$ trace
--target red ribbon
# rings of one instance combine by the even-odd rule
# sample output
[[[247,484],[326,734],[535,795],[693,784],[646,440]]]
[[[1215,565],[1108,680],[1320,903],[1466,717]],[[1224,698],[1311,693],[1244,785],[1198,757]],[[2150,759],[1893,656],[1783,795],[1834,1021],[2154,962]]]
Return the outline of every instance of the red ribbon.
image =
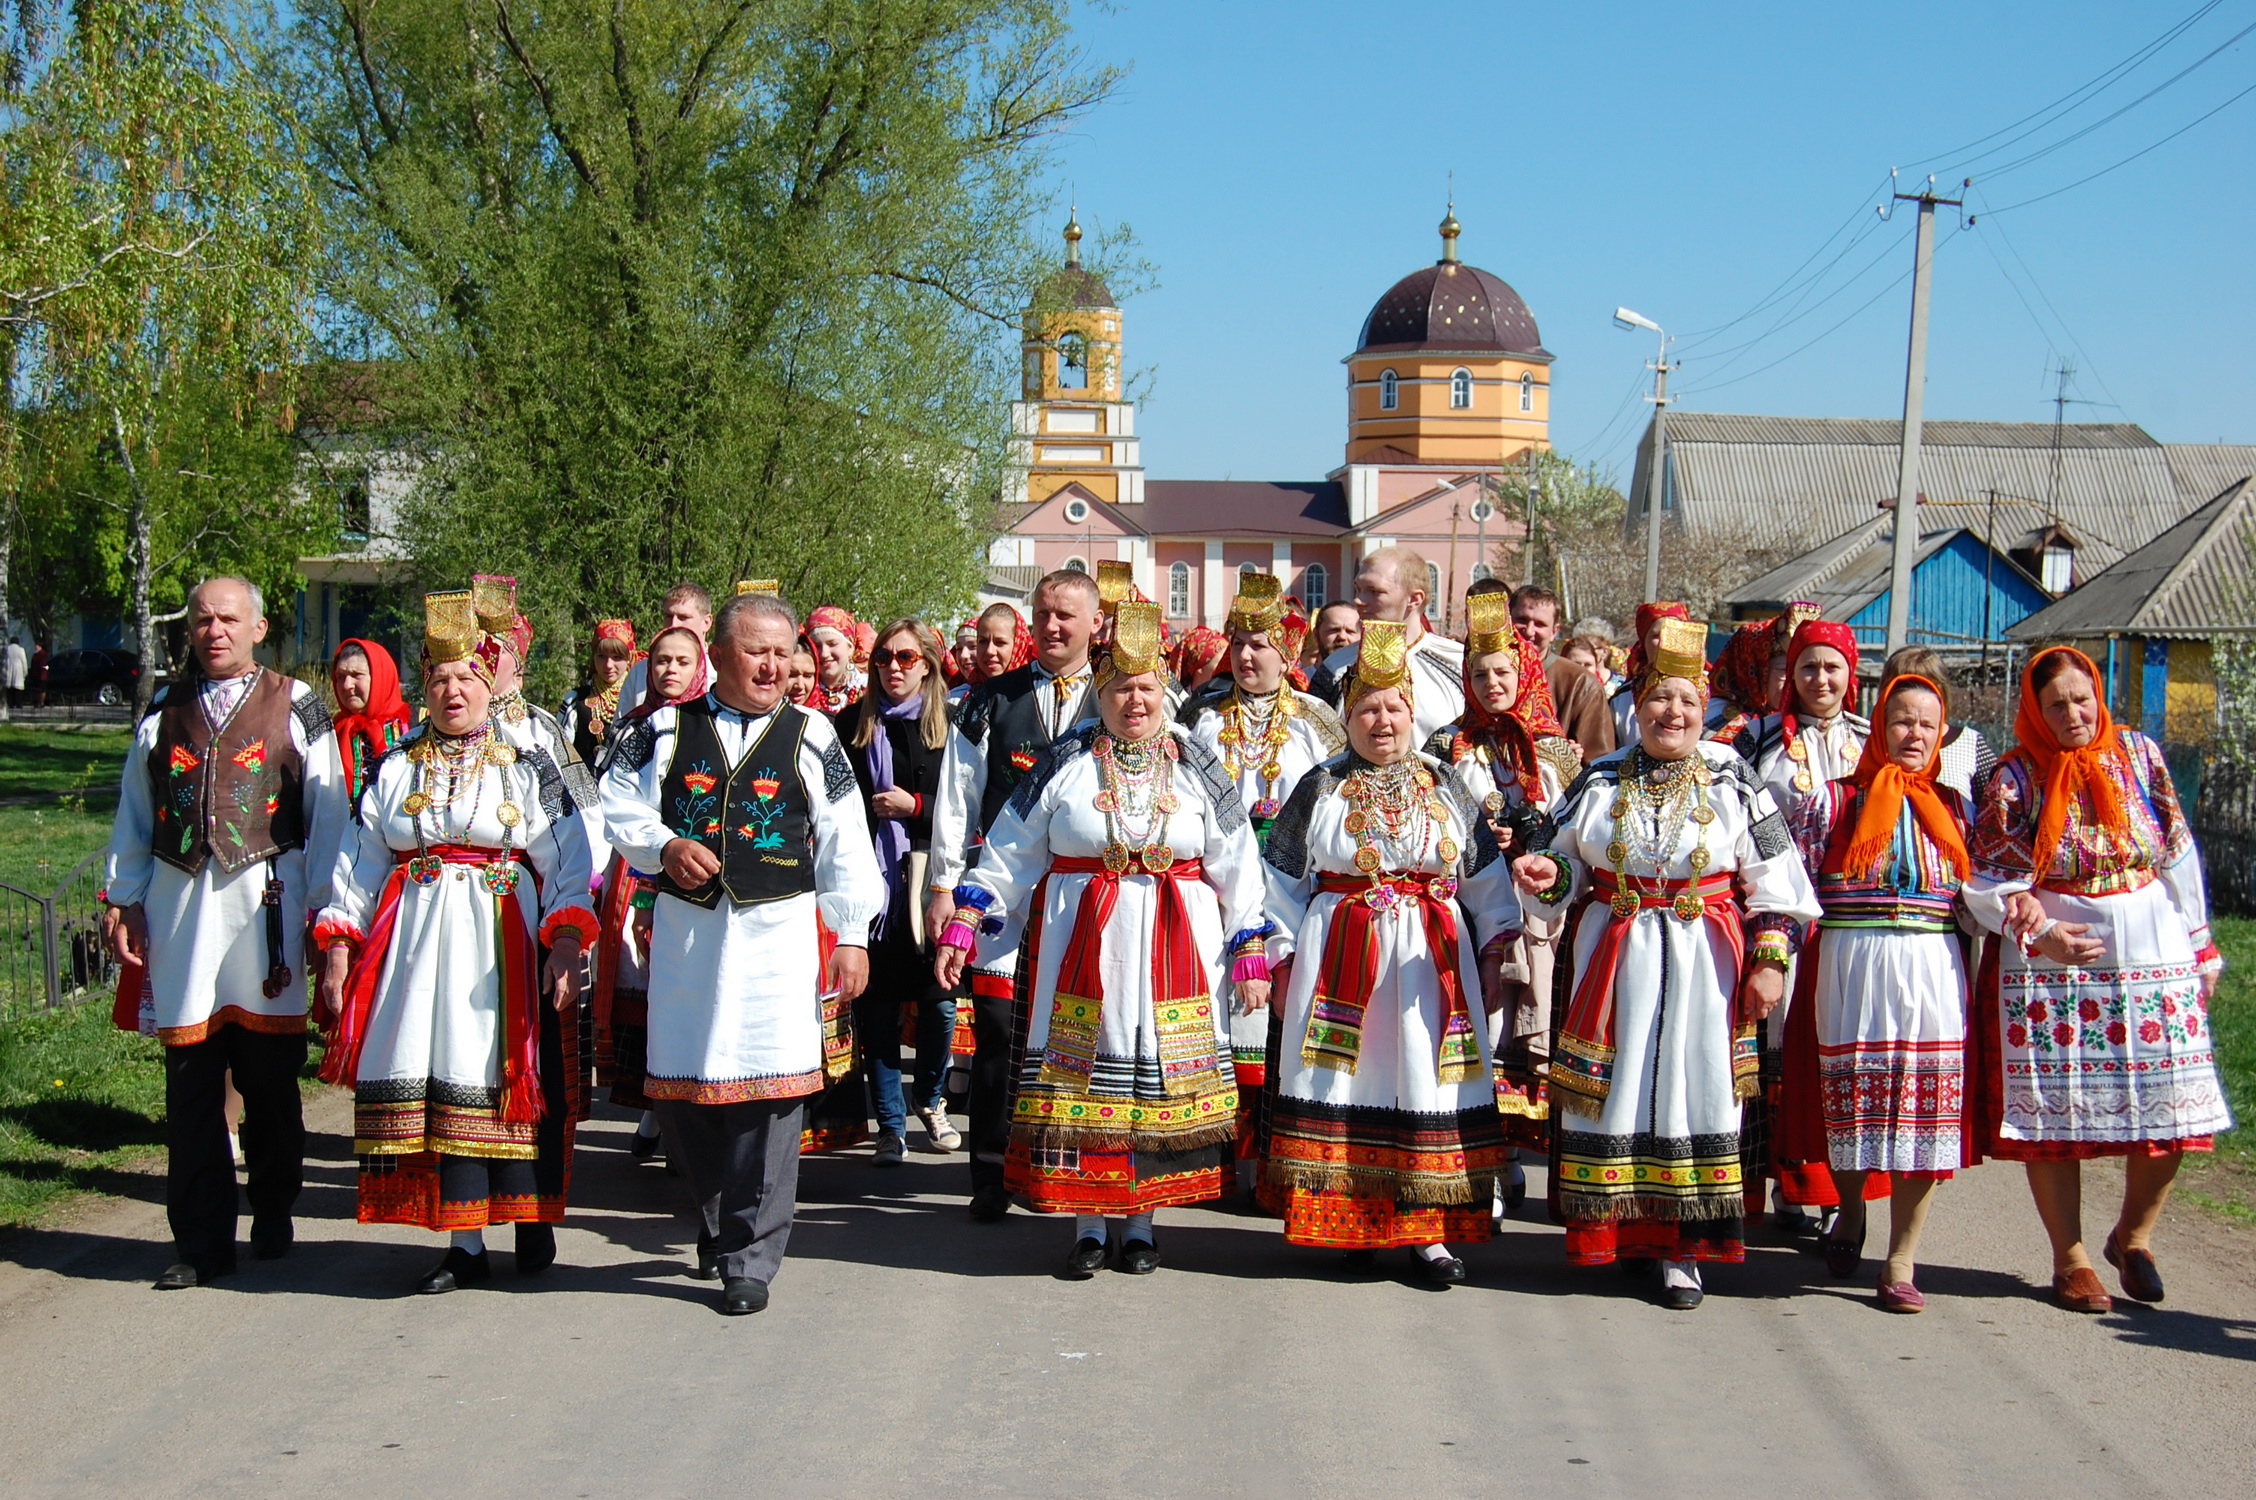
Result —
[[[1352,1008],[1360,1015],[1376,985],[1378,964],[1377,908],[1368,898],[1375,892],[1391,892],[1395,899],[1416,905],[1441,987],[1442,1007],[1436,1042],[1444,1046],[1452,1033],[1452,1018],[1472,1025],[1459,959],[1458,926],[1454,898],[1455,882],[1448,877],[1404,874],[1369,876],[1328,873],[1321,876],[1315,889],[1344,897],[1333,910],[1317,983],[1324,998]]]
[[[1194,998],[1206,992],[1206,979],[1181,890],[1183,883],[1203,880],[1203,862],[1197,859],[1178,861],[1156,873],[1133,864],[1123,871],[1113,872],[1100,859],[1060,856],[1052,859],[1051,874],[1086,874],[1092,877],[1082,894],[1058,975],[1056,992],[1103,1002],[1103,987],[1100,966],[1103,932],[1117,905],[1122,878],[1134,874],[1153,874],[1159,895],[1152,949],[1152,974],[1155,1005]]]
[[[1577,984],[1563,1024],[1552,1071],[1552,1086],[1602,1101],[1610,1089],[1611,1063],[1616,1043],[1614,995],[1619,959],[1635,918],[1624,919],[1609,910],[1609,920]],[[1743,952],[1743,932],[1729,874],[1718,874],[1695,881],[1623,876],[1640,909],[1669,908],[1685,893],[1694,893],[1702,900],[1704,917],[1721,935],[1732,952],[1735,969]],[[1593,901],[1610,904],[1620,886],[1612,870],[1593,870]]]

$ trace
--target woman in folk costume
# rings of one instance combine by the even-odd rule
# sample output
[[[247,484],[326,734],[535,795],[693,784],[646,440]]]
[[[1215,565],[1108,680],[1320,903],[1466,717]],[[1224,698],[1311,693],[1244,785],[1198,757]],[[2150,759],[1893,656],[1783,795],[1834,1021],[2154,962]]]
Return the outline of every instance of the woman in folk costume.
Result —
[[[1689,609],[1677,600],[1638,604],[1634,614],[1635,636],[1628,648],[1621,672],[1621,680],[1610,699],[1618,748],[1627,748],[1637,743],[1638,728],[1636,684],[1642,679],[1658,638],[1659,627],[1666,620],[1689,620]]]
[[[360,1222],[413,1224],[453,1235],[451,1248],[417,1289],[435,1294],[490,1277],[483,1232],[489,1223],[516,1221],[516,1268],[527,1275],[551,1265],[569,1186],[571,1131],[578,1107],[577,1005],[580,952],[598,930],[588,899],[590,854],[586,830],[553,765],[517,751],[491,720],[491,662],[482,654],[468,593],[428,595],[424,661],[428,721],[378,764],[358,809],[356,837],[339,857],[333,901],[318,915],[314,939],[328,952],[321,1004],[333,1021],[322,1078],[354,1089]]]
[[[1707,692],[1703,625],[1665,622],[1637,689],[1640,744],[1598,759],[1563,799],[1551,848],[1519,857],[1514,866],[1528,911],[1549,917],[1567,913],[1574,983],[1551,1062],[1550,1095],[1558,1130],[1552,1177],[1573,1263],[1660,1259],[1664,1306],[1697,1307],[1703,1295],[1699,1261],[1742,1261],[1744,1201],[1740,1149],[1741,1101],[1756,1089],[1755,1027],[1780,1001],[1799,925],[1819,915],[1816,901],[1782,815],[1736,752],[1701,740]]]
[[[1971,868],[1966,841],[1972,805],[1937,778],[1947,710],[1940,684],[1919,675],[1894,677],[1882,689],[1872,734],[1853,775],[1824,784],[1803,802],[1793,821],[1823,912],[1798,961],[1798,1005],[1812,1020],[1816,1085],[1805,1099],[1790,1093],[1776,1126],[1784,1154],[1826,1158],[1841,1195],[1841,1211],[1821,1247],[1834,1276],[1855,1276],[1867,1230],[1867,1174],[1886,1174],[1892,1202],[1888,1254],[1879,1282],[1878,1304],[1889,1312],[1918,1313],[1926,1304],[1913,1279],[1916,1250],[1936,1183],[1973,1159],[1963,1152],[1967,971],[1959,936],[1960,890]]]
[[[609,1089],[610,1103],[642,1112],[629,1151],[638,1160],[650,1159],[659,1149],[660,1133],[652,1102],[645,1093],[648,1029],[648,978],[651,932],[657,887],[656,874],[636,871],[615,851],[606,868],[599,896],[602,924],[597,953],[592,1010],[596,1083]],[[615,719],[621,725],[645,720],[660,707],[700,699],[710,687],[710,671],[703,639],[688,627],[674,626],[654,636],[645,663],[644,700]]]
[[[857,622],[849,611],[834,605],[818,606],[808,614],[802,634],[815,663],[816,683],[799,706],[832,715],[858,702],[867,680],[855,663]]]
[[[2082,1242],[2080,1163],[2099,1157],[2126,1157],[2124,1201],[2102,1251],[2132,1298],[2152,1303],[2164,1297],[2150,1242],[2184,1151],[2208,1151],[2233,1121],[2219,1082],[2206,1010],[2223,965],[2212,936],[2200,859],[2159,746],[2142,734],[2115,725],[2098,690],[2099,673],[2082,652],[2058,646],[2035,655],[2025,670],[2015,724],[2017,747],[1999,762],[1980,813],[1966,898],[1979,925],[1996,934],[1980,977],[1973,1034],[1980,1143],[1985,1154],[2023,1162],[2053,1250],[2055,1300],[2074,1311],[2105,1312],[2112,1306]]]
[[[1289,793],[1305,772],[1341,751],[1346,739],[1335,711],[1319,699],[1295,689],[1287,677],[1306,631],[1306,620],[1288,614],[1274,575],[1246,574],[1227,617],[1229,685],[1222,694],[1186,707],[1191,737],[1218,760],[1236,788],[1259,841],[1265,841]],[[1239,1096],[1239,1172],[1242,1186],[1251,1186],[1258,1163],[1253,1110],[1266,1079],[1269,1017],[1266,1011],[1241,1011],[1231,1015],[1231,1038]]]
[[[1508,858],[1529,852],[1542,816],[1581,772],[1581,749],[1561,731],[1539,647],[1511,621],[1508,593],[1473,595],[1466,600],[1469,627],[1464,673],[1466,716],[1436,736],[1431,752],[1455,767],[1498,832],[1499,845]],[[1538,916],[1525,919],[1522,936],[1507,953],[1502,976],[1511,1003],[1492,1018],[1491,1044],[1494,1054],[1498,1104],[1512,1148],[1501,1191],[1507,1212],[1524,1202],[1526,1187],[1518,1153],[1524,1145],[1549,1149],[1549,1109],[1544,1081],[1548,1068],[1557,921]]]
[[[1195,696],[1225,670],[1230,638],[1209,626],[1199,625],[1186,632],[1177,655],[1177,687],[1181,693]]]
[[[1789,644],[1801,624],[1818,616],[1816,605],[1792,602],[1778,616],[1742,625],[1731,635],[1711,668],[1710,738],[1720,743],[1735,744],[1743,733],[1753,730],[1762,718],[1779,710],[1786,680]]]
[[[1937,780],[1966,798],[1971,806],[1979,807],[1985,795],[1987,784],[1998,758],[1982,733],[1973,724],[1947,722],[1939,754]],[[1952,711],[1952,683],[1937,652],[1924,645],[1907,645],[1890,654],[1883,664],[1879,679],[1884,682],[1906,675],[1922,676],[1934,683],[1943,697],[1946,716]]]
[[[1004,912],[1031,905],[1022,955],[1028,1003],[1021,1011],[1023,1069],[1014,1083],[1005,1181],[1033,1210],[1076,1215],[1067,1277],[1092,1276],[1108,1257],[1107,1215],[1125,1215],[1118,1268],[1137,1275],[1156,1269],[1155,1209],[1220,1197],[1232,1151],[1236,1099],[1225,999],[1257,1010],[1268,998],[1261,858],[1236,790],[1213,757],[1167,718],[1156,605],[1128,599],[1117,606],[1112,641],[1096,675],[1100,720],[1059,737],[1016,790],[954,897],[959,914],[942,933],[937,975],[943,988],[955,988],[976,938],[969,923],[997,932]]]
[[[397,665],[388,649],[372,641],[354,638],[343,641],[334,655],[330,675],[338,712],[334,722],[344,769],[344,787],[349,805],[358,799],[376,762],[405,736],[412,719],[401,692]]]
[[[1440,1285],[1464,1280],[1465,1269],[1449,1242],[1486,1240],[1492,1234],[1491,1203],[1507,1152],[1484,1013],[1500,1003],[1503,955],[1520,928],[1509,875],[1477,793],[1454,771],[1417,750],[1406,636],[1401,622],[1366,621],[1344,711],[1350,749],[1304,775],[1271,833],[1267,854],[1273,952],[1279,953],[1280,1018],[1263,1125],[1262,1204],[1282,1216],[1288,1243],[1341,1247],[1353,1269],[1368,1269],[1381,1248],[1411,1246],[1421,1276]]]
[[[612,724],[619,717],[621,694],[634,664],[642,658],[631,621],[607,618],[596,623],[585,685],[574,689],[565,700],[558,718],[575,751],[586,765],[594,768]]]

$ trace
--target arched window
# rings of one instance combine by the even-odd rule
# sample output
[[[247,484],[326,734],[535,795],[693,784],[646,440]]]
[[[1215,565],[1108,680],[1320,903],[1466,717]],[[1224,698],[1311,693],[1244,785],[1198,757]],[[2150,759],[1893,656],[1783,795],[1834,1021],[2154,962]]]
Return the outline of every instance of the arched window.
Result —
[[[1484,562],[1476,562],[1471,568],[1471,578],[1473,582],[1484,582],[1493,578],[1494,574],[1492,568]]]
[[[1071,571],[1086,574],[1089,570],[1086,561],[1078,556],[1068,556],[1060,566],[1062,571]]]
[[[1425,613],[1429,621],[1441,619],[1442,611],[1442,594],[1441,577],[1438,565],[1428,562],[1427,567],[1428,594]]]
[[[1473,379],[1470,371],[1460,367],[1451,375],[1450,402],[1452,409],[1470,409],[1472,405]]]
[[[1300,593],[1304,605],[1311,614],[1328,603],[1328,571],[1321,563],[1305,566],[1302,575]]]
[[[1066,334],[1058,343],[1059,387],[1063,389],[1086,389],[1088,385],[1088,348],[1086,340],[1078,334]]]
[[[1240,576],[1242,588],[1242,580],[1261,571],[1256,563],[1248,562],[1239,565],[1238,572]]]
[[[1187,564],[1177,560],[1168,568],[1167,611],[1170,616],[1178,618],[1187,617],[1190,612],[1190,570]]]
[[[1399,385],[1397,373],[1392,369],[1382,370],[1379,380],[1380,402],[1381,409],[1387,411],[1397,410],[1399,403]]]
[[[1532,372],[1524,372],[1520,378],[1519,409],[1523,412],[1533,412],[1534,384]]]

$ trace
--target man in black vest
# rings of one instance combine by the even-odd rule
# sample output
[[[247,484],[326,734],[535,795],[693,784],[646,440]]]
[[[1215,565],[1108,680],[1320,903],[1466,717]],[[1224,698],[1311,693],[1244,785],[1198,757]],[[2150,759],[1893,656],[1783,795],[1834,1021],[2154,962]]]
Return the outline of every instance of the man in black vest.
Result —
[[[954,888],[1015,788],[1051,742],[1094,713],[1089,655],[1100,617],[1099,590],[1087,573],[1067,569],[1045,575],[1031,595],[1036,661],[975,686],[958,707],[934,809],[929,871],[928,932],[941,932],[955,911]],[[1016,1011],[1015,978],[1025,913],[1007,913],[1001,931],[982,943],[977,966],[971,972],[975,1048],[968,1108],[972,1216],[983,1223],[1000,1220],[1009,1208],[1003,1177],[1010,1122],[1009,1064]]]

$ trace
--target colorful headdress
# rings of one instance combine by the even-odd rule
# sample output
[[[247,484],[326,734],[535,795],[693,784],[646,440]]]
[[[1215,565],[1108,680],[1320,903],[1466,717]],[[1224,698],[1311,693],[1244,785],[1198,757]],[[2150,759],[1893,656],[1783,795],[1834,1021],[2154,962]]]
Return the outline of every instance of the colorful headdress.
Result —
[[[1515,630],[1510,611],[1510,595],[1503,591],[1468,596],[1465,601],[1468,623],[1467,660],[1511,648]]]
[[[426,593],[423,660],[426,667],[472,658],[482,640],[470,590]]]
[[[1922,688],[1941,699],[1941,689],[1929,677],[1906,673],[1889,681],[1875,710],[1873,731],[1866,741],[1850,780],[1865,792],[1864,802],[1847,840],[1830,847],[1823,865],[1824,872],[1863,876],[1876,871],[1890,856],[1903,805],[1909,802],[1917,820],[1963,879],[1971,868],[1963,827],[1937,787],[1941,737],[1930,749],[1925,765],[1912,772],[1887,759],[1883,725],[1888,701],[1905,687]]]
[[[1636,680],[1635,701],[1641,703],[1661,681],[1674,678],[1690,681],[1704,699],[1708,686],[1708,671],[1705,650],[1708,631],[1704,623],[1670,617],[1661,621],[1658,645],[1649,664]]]
[[[819,629],[830,629],[836,631],[851,645],[854,639],[856,621],[850,612],[838,606],[826,605],[815,607],[806,618],[804,629],[807,634]]]
[[[1787,647],[1787,679],[1780,710],[1788,721],[1787,732],[1792,733],[1792,721],[1798,717],[1798,707],[1794,691],[1794,677],[1799,658],[1811,647],[1822,646],[1834,649],[1845,658],[1850,684],[1854,686],[1859,664],[1859,652],[1854,630],[1845,623],[1812,618],[1803,621],[1795,629]]]
[[[1776,711],[1780,707],[1770,696],[1770,659],[1785,654],[1793,635],[1801,624],[1818,616],[1817,605],[1795,601],[1776,617],[1744,624],[1735,630],[1715,661],[1711,676],[1711,694],[1745,715],[1758,715]]]
[[[1368,693],[1399,688],[1408,699],[1413,691],[1407,660],[1408,641],[1405,622],[1370,619],[1364,621],[1357,658],[1348,687],[1345,701],[1349,706]]]
[[[1265,633],[1275,629],[1286,613],[1280,582],[1274,575],[1259,573],[1241,574],[1238,589],[1227,614],[1225,629],[1230,632]]]
[[[2115,777],[2109,775],[2108,764],[2112,759],[2124,785],[2139,784],[2124,757],[2121,738],[2099,685],[2104,681],[2095,663],[2082,651],[2061,645],[2036,652],[2024,669],[2014,728],[2019,752],[2030,758],[2041,786],[2031,868],[2040,882],[2050,874],[2072,806],[2088,796],[2090,820],[2123,847],[2129,845],[2128,815]],[[2041,663],[2056,655],[2066,655],[2093,684],[2098,701],[2094,738],[2083,747],[2071,748],[2062,745],[2039,705],[2036,672]]]
[[[478,627],[488,634],[499,637],[508,635],[518,619],[516,578],[507,575],[474,575],[469,595]]]
[[[1689,619],[1689,610],[1684,603],[1675,600],[1637,605],[1634,618],[1634,636],[1629,646],[1623,668],[1623,675],[1633,682],[1642,678],[1646,664],[1643,642],[1646,635],[1657,621],[1668,619]]]
[[[1540,764],[1534,748],[1538,739],[1564,736],[1539,648],[1525,630],[1509,622],[1508,594],[1475,595],[1467,601],[1472,625],[1462,673],[1466,704],[1450,758],[1457,761],[1479,741],[1486,738],[1522,778],[1523,785],[1532,791],[1540,787]],[[1474,681],[1476,665],[1483,656],[1506,650],[1515,652],[1520,686],[1513,704],[1499,716],[1482,703]],[[1493,617],[1500,613],[1505,617],[1501,632],[1495,630]]]
[[[773,597],[780,597],[780,581],[775,579],[747,579],[737,581],[734,586],[734,594],[739,595],[752,594]]]
[[[1164,670],[1165,663],[1160,606],[1149,601],[1122,599],[1116,607],[1112,633],[1098,677],[1100,683],[1121,675],[1136,675]]]
[[[1113,616],[1121,603],[1137,597],[1132,563],[1116,560],[1100,560],[1097,564],[1096,582],[1101,615]]]
[[[1186,632],[1176,650],[1174,663],[1180,682],[1189,687],[1192,677],[1210,677],[1219,670],[1229,648],[1228,636],[1211,627],[1199,624]]]
[[[630,657],[637,654],[636,634],[631,621],[620,619],[601,619],[596,622],[593,639],[597,643],[609,640],[619,641],[626,646]]]

